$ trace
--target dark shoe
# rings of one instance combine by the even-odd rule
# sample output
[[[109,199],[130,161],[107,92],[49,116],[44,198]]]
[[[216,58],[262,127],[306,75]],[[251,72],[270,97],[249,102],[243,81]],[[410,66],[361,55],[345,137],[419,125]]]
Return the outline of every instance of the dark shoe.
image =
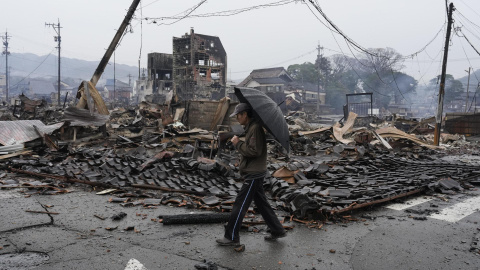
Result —
[[[236,246],[240,245],[240,242],[239,241],[235,241],[225,238],[221,238],[223,239],[218,239],[216,240],[217,244],[221,245],[222,246]]]
[[[283,233],[278,235],[271,234],[264,237],[265,240],[270,241],[274,241],[278,239],[278,238],[282,238],[287,236],[286,232]]]

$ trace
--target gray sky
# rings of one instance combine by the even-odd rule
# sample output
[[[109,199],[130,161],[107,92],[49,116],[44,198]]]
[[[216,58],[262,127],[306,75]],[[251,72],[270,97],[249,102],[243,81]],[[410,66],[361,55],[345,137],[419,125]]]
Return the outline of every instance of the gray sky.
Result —
[[[141,51],[141,66],[147,68],[146,55],[151,52],[172,53],[172,37],[180,37],[194,27],[196,33],[219,36],[228,54],[228,79],[243,79],[254,69],[282,66],[309,61],[314,62],[316,55],[315,47],[319,44],[325,48],[324,54],[328,56],[342,51],[348,55],[352,55],[342,37],[333,33],[314,16],[306,4],[292,2],[285,5],[257,9],[235,15],[197,18],[186,18],[170,25],[160,25],[160,22],[175,22],[158,20],[156,25],[151,18],[184,15],[184,11],[198,4],[202,0],[142,0],[132,23],[133,32],[126,35],[116,53],[116,63],[138,66],[138,61]],[[346,35],[365,48],[380,48],[391,47],[403,55],[409,55],[421,50],[445,26],[435,40],[423,51],[405,62],[406,67],[403,71],[419,80],[421,85],[441,72],[442,49],[444,45],[446,24],[446,8],[444,0],[405,0],[401,1],[385,0],[320,0],[319,4],[325,13]],[[4,35],[6,29],[11,37],[9,46],[11,52],[44,55],[51,53],[57,55],[55,42],[53,38],[56,34],[52,27],[46,27],[45,23],[56,23],[60,19],[62,42],[62,56],[87,60],[100,61],[133,0],[17,0],[4,3],[0,9],[0,34]],[[464,26],[462,30],[475,47],[480,51],[480,0],[454,0],[454,4],[459,12],[454,12],[455,27]],[[465,40],[452,33],[447,72],[458,78],[468,75],[465,71],[469,66],[480,69],[480,57]],[[208,0],[190,14],[195,15],[238,9],[275,2],[279,0]],[[314,10],[315,14],[325,23],[324,19]]]

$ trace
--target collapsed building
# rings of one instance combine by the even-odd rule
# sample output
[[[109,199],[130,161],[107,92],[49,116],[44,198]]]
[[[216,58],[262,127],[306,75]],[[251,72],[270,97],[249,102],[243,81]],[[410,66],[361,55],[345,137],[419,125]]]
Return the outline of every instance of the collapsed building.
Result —
[[[164,95],[173,88],[173,80],[172,76],[173,66],[173,55],[164,53],[148,53],[148,80],[152,82],[153,93],[162,94]]]
[[[214,36],[211,36],[195,33],[192,28],[190,34],[186,33],[183,37],[173,37],[173,54],[155,52],[148,54],[148,59],[147,76],[144,72],[140,78],[136,83],[136,90],[137,102],[147,101],[162,104],[166,102],[168,93],[173,90],[175,96],[180,100],[196,100],[203,99],[218,100],[225,96],[226,86],[227,54],[219,38]]]
[[[173,38],[173,69],[174,73],[173,80],[174,93],[181,99],[185,100],[200,99],[218,99],[221,95],[225,96],[227,61],[227,54],[219,38],[214,36],[210,36],[201,34],[196,34],[192,28],[190,34],[186,34],[180,38],[176,37]]]

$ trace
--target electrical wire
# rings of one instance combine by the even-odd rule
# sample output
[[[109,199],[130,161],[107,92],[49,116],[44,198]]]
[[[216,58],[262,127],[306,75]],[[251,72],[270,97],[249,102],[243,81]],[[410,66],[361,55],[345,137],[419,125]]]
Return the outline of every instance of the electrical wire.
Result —
[[[195,7],[190,8],[185,11],[178,14],[172,16],[162,17],[152,17],[146,18],[144,19],[153,23],[160,25],[168,25],[178,22],[176,21],[170,24],[164,23],[158,24],[158,21],[169,20],[178,20],[188,18],[194,18],[217,17],[223,17],[236,15],[245,12],[257,9],[278,6],[289,4],[293,2],[297,2],[299,0],[283,0],[275,2],[243,8],[231,10],[227,10],[215,12],[201,14],[197,14],[191,15],[194,9],[198,8],[199,5],[193,6]],[[185,14],[188,13],[187,15],[179,15],[181,14]],[[203,4],[204,0],[201,4]]]
[[[173,22],[169,23],[157,23],[157,25],[171,25],[176,23],[188,17],[192,17],[191,14],[203,4],[208,0],[203,0],[191,8],[188,9],[183,12],[184,15],[178,18],[172,17],[168,19],[177,19]],[[156,23],[156,20],[154,19],[153,23]],[[146,20],[149,20],[151,18],[146,18]],[[162,19],[158,18],[160,19],[158,20],[164,20]]]
[[[480,39],[479,35],[473,31],[468,28],[470,27],[467,27],[465,21],[464,22],[463,18],[460,18],[456,16],[453,17],[457,20],[455,21],[457,21],[461,22],[461,26],[460,27],[466,30],[470,33],[475,37],[480,40]],[[480,31],[477,30],[478,34],[479,34],[480,34]]]
[[[317,1],[318,0],[308,0],[322,16],[330,25],[339,34],[348,42],[353,46],[363,52],[369,55],[373,56],[380,57],[380,56],[373,52],[367,49],[360,45],[340,30],[328,17],[323,11]],[[436,39],[443,28],[443,24],[441,28],[438,32],[437,32],[435,36],[423,47],[419,50],[418,51],[403,57],[404,59],[411,58],[415,55],[422,52],[423,51]]]
[[[479,56],[480,54],[479,49],[478,51],[475,47],[465,35],[462,31],[463,37],[464,39],[465,37],[465,39],[470,45]]]
[[[54,48],[36,68],[26,76],[22,78],[19,82],[12,86],[12,88],[16,87],[17,86],[23,81],[27,78],[39,68],[47,59],[53,52],[56,48]]]
[[[464,47],[462,41],[461,43],[461,39],[460,38],[460,43],[465,55],[466,55],[467,58],[469,63],[469,68],[473,66],[472,65],[466,53],[466,51]],[[473,73],[477,81],[477,85],[479,81],[479,80],[477,76],[475,70]],[[472,97],[472,101],[469,108],[468,108],[467,112],[470,111],[470,110],[472,106],[472,102],[473,104],[474,100]],[[467,82],[467,89],[469,86],[470,82]],[[460,36],[457,34],[458,37],[463,37],[465,36]],[[476,90],[475,93],[474,98],[476,94]],[[468,95],[467,98],[468,100]]]
[[[457,7],[455,10],[455,13],[457,13],[463,18],[473,25],[479,28],[480,28],[480,26],[474,23],[460,12]]]
[[[363,83],[364,84],[369,88],[370,88],[371,91],[376,93],[382,96],[390,97],[387,95],[383,94],[379,92],[369,85],[366,82],[358,73],[355,68],[354,69],[347,57],[343,52],[339,43],[334,34],[334,31],[331,31],[331,33],[334,39],[337,44],[337,45],[342,52],[342,54],[346,60],[346,61],[350,67],[353,72],[354,70],[354,72]]]

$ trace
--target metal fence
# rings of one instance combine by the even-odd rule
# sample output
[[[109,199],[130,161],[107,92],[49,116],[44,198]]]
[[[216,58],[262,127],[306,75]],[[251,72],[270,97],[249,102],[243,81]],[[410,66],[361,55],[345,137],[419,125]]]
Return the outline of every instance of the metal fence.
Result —
[[[348,117],[349,112],[353,112],[359,115],[360,116],[369,116],[373,115],[373,104],[372,100],[373,96],[373,93],[361,93],[357,94],[348,94],[346,95],[347,103],[344,107],[344,118],[347,119]]]

